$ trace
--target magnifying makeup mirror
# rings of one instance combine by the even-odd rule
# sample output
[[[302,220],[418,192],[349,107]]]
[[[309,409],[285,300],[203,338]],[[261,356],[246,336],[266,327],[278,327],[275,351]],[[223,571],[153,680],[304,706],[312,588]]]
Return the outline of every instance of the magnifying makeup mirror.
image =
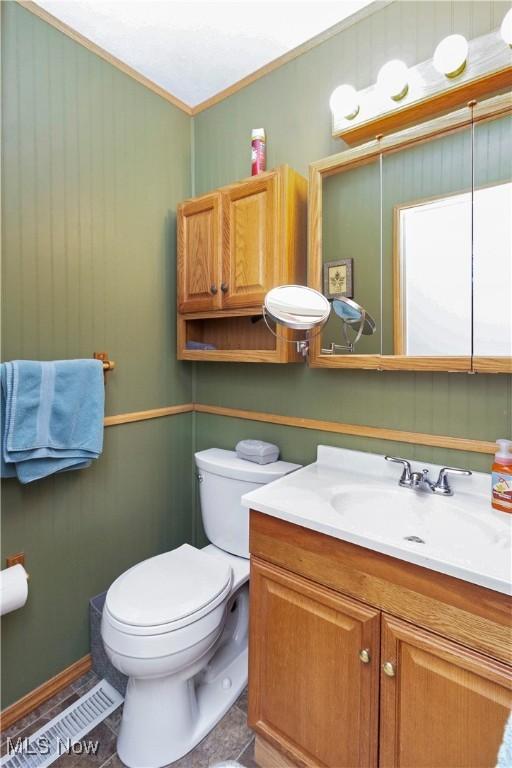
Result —
[[[329,318],[331,311],[331,304],[323,294],[309,287],[297,285],[284,285],[272,289],[266,294],[263,309],[263,317],[268,328],[277,338],[279,335],[270,324],[280,325],[289,329],[306,331],[305,339],[295,341],[298,351],[306,356],[309,346],[309,342],[312,337],[309,332],[315,330],[317,336]],[[325,354],[334,354],[339,350],[353,352],[355,345],[363,335],[372,335],[376,329],[375,321],[364,308],[351,299],[344,297],[333,299],[332,306],[336,315],[343,321],[342,325],[345,345],[331,344],[330,348],[321,350]],[[348,335],[348,327],[356,333],[355,338],[351,341]]]
[[[318,333],[328,320],[331,310],[331,305],[324,295],[309,287],[297,285],[284,285],[272,289],[266,294],[263,309],[263,315],[266,325],[275,336],[279,336],[269,323],[270,319],[275,325],[281,325],[289,329],[305,331],[306,339],[296,341],[298,351],[306,356],[311,336],[307,335],[310,331],[316,329]]]
[[[321,350],[325,354],[335,354],[338,349],[353,352],[356,344],[360,339],[362,335],[374,335],[376,328],[376,324],[373,318],[363,307],[353,300],[346,297],[333,298],[332,307],[335,313],[343,322],[342,327],[345,340],[345,345],[339,345],[332,343],[328,349]],[[348,328],[352,328],[356,334],[354,339],[350,340],[348,334]]]

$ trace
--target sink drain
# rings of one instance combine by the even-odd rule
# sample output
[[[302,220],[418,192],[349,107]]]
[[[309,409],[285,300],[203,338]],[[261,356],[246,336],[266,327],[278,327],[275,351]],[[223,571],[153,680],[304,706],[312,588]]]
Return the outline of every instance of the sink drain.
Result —
[[[423,539],[415,535],[410,535],[403,538],[408,541],[423,544],[427,543]]]

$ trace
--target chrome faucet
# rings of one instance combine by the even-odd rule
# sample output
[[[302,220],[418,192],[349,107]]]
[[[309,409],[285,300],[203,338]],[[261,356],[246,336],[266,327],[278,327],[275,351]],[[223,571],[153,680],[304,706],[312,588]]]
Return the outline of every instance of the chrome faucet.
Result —
[[[436,482],[431,481],[428,476],[429,470],[425,469],[418,471],[412,472],[410,462],[399,457],[385,456],[385,460],[401,464],[403,465],[403,470],[399,482],[399,486],[421,491],[430,491],[437,494],[448,496],[453,496],[453,490],[449,484],[447,475],[451,474],[468,476],[473,475],[471,471],[457,468],[447,467],[443,467],[440,471]]]

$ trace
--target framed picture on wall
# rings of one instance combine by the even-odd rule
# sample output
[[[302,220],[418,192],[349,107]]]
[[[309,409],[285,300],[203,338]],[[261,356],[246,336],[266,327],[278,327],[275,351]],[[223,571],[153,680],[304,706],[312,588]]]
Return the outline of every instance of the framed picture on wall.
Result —
[[[342,297],[353,298],[353,259],[344,259],[324,263],[323,268],[323,292],[327,299],[332,299]]]

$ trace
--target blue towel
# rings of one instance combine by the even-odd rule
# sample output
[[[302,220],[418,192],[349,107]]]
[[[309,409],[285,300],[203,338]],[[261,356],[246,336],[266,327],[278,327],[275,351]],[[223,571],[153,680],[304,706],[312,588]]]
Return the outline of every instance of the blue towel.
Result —
[[[496,768],[512,768],[512,713],[508,718],[505,728],[502,743],[498,755],[498,759]]]
[[[2,416],[2,438],[1,477],[17,476],[21,483],[28,483],[57,472],[86,467],[101,454],[103,441],[104,395],[103,363],[98,360],[67,360],[51,362],[17,361],[1,364]]]

